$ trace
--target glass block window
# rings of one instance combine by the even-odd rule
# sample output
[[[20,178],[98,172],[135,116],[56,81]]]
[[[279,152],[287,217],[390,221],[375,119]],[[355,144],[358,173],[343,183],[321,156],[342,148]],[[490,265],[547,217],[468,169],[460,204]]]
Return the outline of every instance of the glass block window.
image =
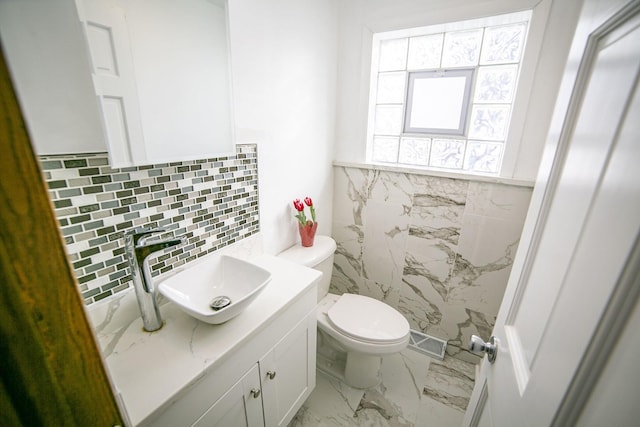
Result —
[[[506,145],[512,106],[531,13],[520,12],[509,15],[375,34],[373,46],[368,146],[368,160],[375,163],[389,163],[421,168],[434,168],[453,171],[495,175],[499,174]]]

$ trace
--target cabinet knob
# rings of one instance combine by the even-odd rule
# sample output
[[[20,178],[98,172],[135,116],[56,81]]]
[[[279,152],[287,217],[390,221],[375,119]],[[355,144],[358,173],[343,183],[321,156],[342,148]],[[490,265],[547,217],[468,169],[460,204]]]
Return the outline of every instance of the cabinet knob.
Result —
[[[258,398],[260,396],[261,390],[257,388],[252,388],[250,392],[253,398]]]
[[[276,376],[276,372],[274,371],[268,371],[267,373],[267,377],[271,380],[273,380]]]

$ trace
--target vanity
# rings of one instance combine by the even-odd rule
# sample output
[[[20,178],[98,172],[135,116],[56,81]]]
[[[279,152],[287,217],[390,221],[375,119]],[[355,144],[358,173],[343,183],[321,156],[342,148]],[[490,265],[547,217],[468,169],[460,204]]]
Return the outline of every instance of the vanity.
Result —
[[[160,305],[165,327],[154,333],[144,332],[135,296],[132,292],[89,309],[89,315],[94,325],[102,353],[121,405],[132,426],[287,426],[315,386],[316,352],[316,285],[322,273],[270,255],[259,255],[248,260],[270,272],[272,280],[261,293],[240,315],[220,325],[207,324],[189,316],[173,303]],[[227,251],[223,249],[206,256],[196,262],[206,262]]]

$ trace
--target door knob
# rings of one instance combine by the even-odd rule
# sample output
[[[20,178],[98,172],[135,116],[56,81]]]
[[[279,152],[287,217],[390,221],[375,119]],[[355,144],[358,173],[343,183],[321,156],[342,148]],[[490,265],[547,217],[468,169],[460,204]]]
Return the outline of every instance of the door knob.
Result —
[[[497,355],[497,344],[494,336],[491,336],[489,342],[485,342],[479,337],[475,335],[472,335],[469,344],[469,350],[474,353],[481,355],[485,352],[487,354],[489,363],[494,363]]]
[[[260,389],[256,388],[252,388],[250,392],[253,398],[257,398],[259,397],[261,392]]]
[[[267,373],[267,377],[271,380],[273,380],[276,376],[276,372],[274,371],[268,371]]]

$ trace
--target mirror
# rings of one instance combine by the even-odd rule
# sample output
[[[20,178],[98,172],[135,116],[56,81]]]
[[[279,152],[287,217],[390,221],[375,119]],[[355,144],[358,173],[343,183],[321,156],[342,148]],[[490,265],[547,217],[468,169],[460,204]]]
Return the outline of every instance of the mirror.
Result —
[[[227,21],[227,2],[223,0],[189,0],[178,2],[167,0],[81,0],[29,1],[0,0],[0,35],[31,135],[38,154],[65,154],[109,151],[111,167],[132,166],[225,156],[234,153],[230,64]]]

